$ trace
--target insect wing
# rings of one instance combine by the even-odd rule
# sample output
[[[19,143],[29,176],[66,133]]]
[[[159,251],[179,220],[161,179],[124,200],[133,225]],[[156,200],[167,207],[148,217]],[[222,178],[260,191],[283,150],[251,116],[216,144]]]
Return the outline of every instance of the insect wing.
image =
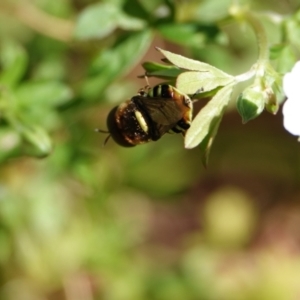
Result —
[[[138,104],[139,107],[147,113],[153,122],[163,125],[176,124],[182,117],[182,113],[180,109],[176,103],[173,99],[163,98],[137,97],[133,97],[133,101]]]
[[[139,97],[137,96],[132,98],[132,99],[138,106],[150,119],[154,124],[155,128],[158,133],[159,137],[167,132],[176,125],[176,124],[182,117],[182,113],[175,101],[173,99],[156,97]]]

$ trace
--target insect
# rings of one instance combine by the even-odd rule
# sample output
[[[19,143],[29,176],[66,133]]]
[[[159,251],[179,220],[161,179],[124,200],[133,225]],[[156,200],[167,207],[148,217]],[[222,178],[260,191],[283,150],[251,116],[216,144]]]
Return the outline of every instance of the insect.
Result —
[[[104,143],[106,143],[110,137],[118,144],[125,147],[130,147],[158,140],[166,133],[180,133],[184,136],[191,123],[193,107],[193,103],[189,96],[181,92],[173,86],[166,84],[159,84],[152,88],[148,85],[139,91],[137,95],[113,108],[108,115],[107,120],[108,131],[97,129],[95,131],[110,133]]]

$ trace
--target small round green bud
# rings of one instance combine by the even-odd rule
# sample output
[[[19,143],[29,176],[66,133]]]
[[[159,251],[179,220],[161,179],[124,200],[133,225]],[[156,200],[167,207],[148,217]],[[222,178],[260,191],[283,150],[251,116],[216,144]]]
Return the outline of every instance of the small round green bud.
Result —
[[[237,100],[237,109],[242,118],[243,123],[245,123],[252,119],[253,119],[260,115],[264,108],[265,104],[265,97],[263,92],[260,87],[256,86],[251,86],[247,88],[239,95],[239,96]]]

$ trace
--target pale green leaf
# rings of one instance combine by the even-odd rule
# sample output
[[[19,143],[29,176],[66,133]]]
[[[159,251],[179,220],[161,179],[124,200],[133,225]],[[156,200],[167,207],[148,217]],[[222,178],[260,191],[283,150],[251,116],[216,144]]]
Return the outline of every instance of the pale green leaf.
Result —
[[[140,30],[144,28],[146,24],[147,23],[143,20],[138,18],[131,17],[123,13],[122,13],[119,18],[118,21],[118,26],[123,29],[126,30]]]
[[[207,168],[209,156],[212,145],[218,131],[219,126],[221,122],[223,115],[224,111],[223,109],[223,113],[213,119],[210,125],[210,128],[208,133],[206,136],[199,145],[201,152],[201,160],[205,168],[206,166]]]
[[[145,22],[141,19],[134,17],[132,17],[124,13],[118,6],[113,3],[107,3],[99,3],[88,6],[79,16],[76,25],[74,33],[75,38],[84,40],[87,39],[96,38],[100,39],[105,37],[112,33],[116,28],[121,28],[125,30],[139,30],[145,27]]]
[[[281,45],[276,45],[271,48],[270,51],[270,57],[272,60],[276,60],[276,69],[278,73],[283,74],[289,72],[292,68],[296,60],[296,56],[294,51],[292,45],[288,44],[279,44]]]
[[[90,67],[90,75],[84,82],[80,92],[81,96],[91,101],[98,100],[101,94],[113,81],[122,76],[134,66],[145,53],[152,41],[153,36],[151,31],[143,31],[130,35],[127,39],[123,39],[117,42],[115,47],[111,47],[100,52]]]
[[[227,17],[228,15],[228,10],[229,8],[232,4],[232,0],[204,0],[199,3],[195,8],[194,12],[193,13],[193,17],[197,20],[201,20],[201,22],[206,23],[215,23]]]
[[[218,77],[222,77],[220,76],[227,77],[232,77],[232,76],[208,64],[199,61],[184,57],[184,56],[180,55],[158,48],[156,49],[161,52],[170,62],[180,68],[192,71],[199,71],[203,72],[206,71],[216,75]]]
[[[199,30],[199,27],[197,23],[180,23],[176,24],[172,23],[164,23],[157,28],[160,33],[164,38],[168,40],[185,46],[186,47],[195,47],[200,48],[205,44],[206,38],[205,33]]]
[[[196,94],[199,90],[202,92],[207,92],[216,89],[217,87],[224,86],[234,81],[234,78],[218,70],[214,70],[213,72],[208,71],[198,72],[193,71],[185,72],[179,75],[177,79],[176,85],[178,89],[184,93],[189,94]]]
[[[298,48],[300,47],[300,23],[298,19],[297,20],[297,15],[295,15],[287,20],[285,26],[285,31],[287,35],[287,39],[289,40],[290,44],[292,44]]]
[[[42,157],[48,156],[52,151],[53,149],[52,141],[50,137],[46,131],[41,127],[37,125],[25,127],[27,126],[23,125],[22,130],[22,134],[25,139],[34,147],[32,151],[30,151],[30,154],[35,156]]]
[[[23,105],[29,106],[38,105],[45,107],[53,107],[61,105],[71,100],[72,96],[72,90],[66,85],[60,82],[54,81],[44,81],[38,82],[30,81],[24,83],[17,88],[16,92],[16,96],[18,100],[18,104]]]
[[[74,34],[76,38],[81,39],[98,38],[102,38],[110,34],[117,26],[118,22],[118,18],[120,14],[119,8],[115,5],[110,3],[96,3],[98,4],[91,5],[82,11],[78,18],[75,29]]]
[[[235,84],[230,84],[222,88],[217,93],[198,114],[193,121],[185,137],[185,148],[193,148],[200,144],[203,140],[209,133],[213,124],[215,123],[216,118],[221,117],[224,111],[230,100],[234,85]]]
[[[44,128],[43,128],[37,124],[33,124],[30,119],[25,116],[21,114],[13,115],[15,114],[10,114],[6,116],[6,117],[12,127],[17,131],[18,131],[25,141],[27,141],[31,146],[30,152],[28,154],[35,156],[42,157],[46,156],[50,154],[53,148],[52,141],[50,137]]]

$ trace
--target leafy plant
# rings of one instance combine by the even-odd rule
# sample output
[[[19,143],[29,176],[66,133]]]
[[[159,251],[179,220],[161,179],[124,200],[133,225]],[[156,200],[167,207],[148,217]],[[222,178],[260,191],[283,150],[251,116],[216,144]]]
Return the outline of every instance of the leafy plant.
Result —
[[[293,299],[299,295],[299,286],[294,284],[299,275],[299,256],[295,250],[298,230],[299,166],[299,150],[292,139],[280,132],[281,120],[265,115],[244,127],[237,125],[253,120],[265,110],[275,115],[284,98],[282,91],[282,76],[290,71],[300,54],[299,35],[300,29],[298,0],[282,1],[257,0],[247,1],[211,0],[108,0],[104,1],[86,0],[0,0],[0,283],[0,298],[5,300],[48,299],[66,300],[77,299],[262,299]],[[185,138],[185,150],[179,137],[167,135],[157,143],[151,143],[128,150],[111,143],[101,147],[105,137],[95,134],[94,127],[105,129],[106,116],[112,107],[132,97],[146,83],[136,76],[148,74],[150,84],[169,82],[195,99],[195,106],[202,106]],[[209,170],[203,170],[201,162],[206,165],[211,154]],[[241,118],[236,113],[231,111],[234,101]]]

